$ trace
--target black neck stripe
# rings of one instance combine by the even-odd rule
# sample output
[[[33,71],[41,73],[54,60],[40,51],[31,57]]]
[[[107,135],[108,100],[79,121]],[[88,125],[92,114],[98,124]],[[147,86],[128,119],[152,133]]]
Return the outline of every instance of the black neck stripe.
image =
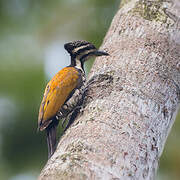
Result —
[[[71,63],[69,67],[76,67],[77,65],[77,64],[76,60],[72,57],[71,58]],[[80,61],[82,70],[84,71],[84,62],[83,62],[79,60]]]

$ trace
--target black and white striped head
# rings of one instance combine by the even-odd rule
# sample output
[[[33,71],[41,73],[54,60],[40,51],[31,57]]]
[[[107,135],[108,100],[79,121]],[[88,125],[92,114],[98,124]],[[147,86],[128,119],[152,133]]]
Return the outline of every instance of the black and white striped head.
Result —
[[[71,56],[71,65],[75,65],[74,66],[78,63],[75,61],[80,61],[83,67],[84,62],[90,58],[93,57],[100,56],[104,56],[102,55],[106,56],[109,55],[109,54],[103,51],[101,51],[97,50],[95,46],[92,44],[86,41],[79,40],[77,41],[70,42],[65,44],[64,47],[68,52]]]

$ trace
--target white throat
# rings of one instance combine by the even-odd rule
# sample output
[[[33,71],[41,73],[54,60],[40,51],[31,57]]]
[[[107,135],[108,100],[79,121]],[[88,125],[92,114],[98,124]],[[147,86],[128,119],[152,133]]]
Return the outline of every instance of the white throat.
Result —
[[[83,71],[81,64],[81,61],[77,58],[75,59],[76,65],[75,67]]]

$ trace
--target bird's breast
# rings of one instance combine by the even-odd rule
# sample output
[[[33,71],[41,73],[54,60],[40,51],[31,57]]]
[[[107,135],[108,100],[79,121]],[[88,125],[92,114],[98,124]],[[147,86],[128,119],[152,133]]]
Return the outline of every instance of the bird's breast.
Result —
[[[79,71],[79,75],[78,84],[76,88],[72,91],[61,108],[58,112],[58,116],[59,118],[63,118],[67,116],[70,113],[79,105],[80,105],[79,103],[82,99],[83,94],[85,89],[85,82],[86,80],[85,75],[83,71],[77,70]]]

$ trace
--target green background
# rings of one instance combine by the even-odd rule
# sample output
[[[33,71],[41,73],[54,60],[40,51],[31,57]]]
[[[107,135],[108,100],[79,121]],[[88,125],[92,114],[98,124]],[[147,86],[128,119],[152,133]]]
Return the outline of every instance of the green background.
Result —
[[[36,133],[38,110],[45,86],[49,79],[59,70],[70,63],[70,59],[63,48],[64,43],[72,40],[83,39],[90,41],[99,47],[110,25],[112,19],[119,7],[119,0],[49,0],[0,0],[0,179],[21,180],[31,180],[36,179],[47,160],[47,148],[44,133]],[[168,138],[165,149],[160,162],[160,168],[157,179],[180,179],[180,173],[179,169],[180,165],[180,117],[178,117]],[[86,65],[86,70],[89,71],[93,61],[89,61]]]

